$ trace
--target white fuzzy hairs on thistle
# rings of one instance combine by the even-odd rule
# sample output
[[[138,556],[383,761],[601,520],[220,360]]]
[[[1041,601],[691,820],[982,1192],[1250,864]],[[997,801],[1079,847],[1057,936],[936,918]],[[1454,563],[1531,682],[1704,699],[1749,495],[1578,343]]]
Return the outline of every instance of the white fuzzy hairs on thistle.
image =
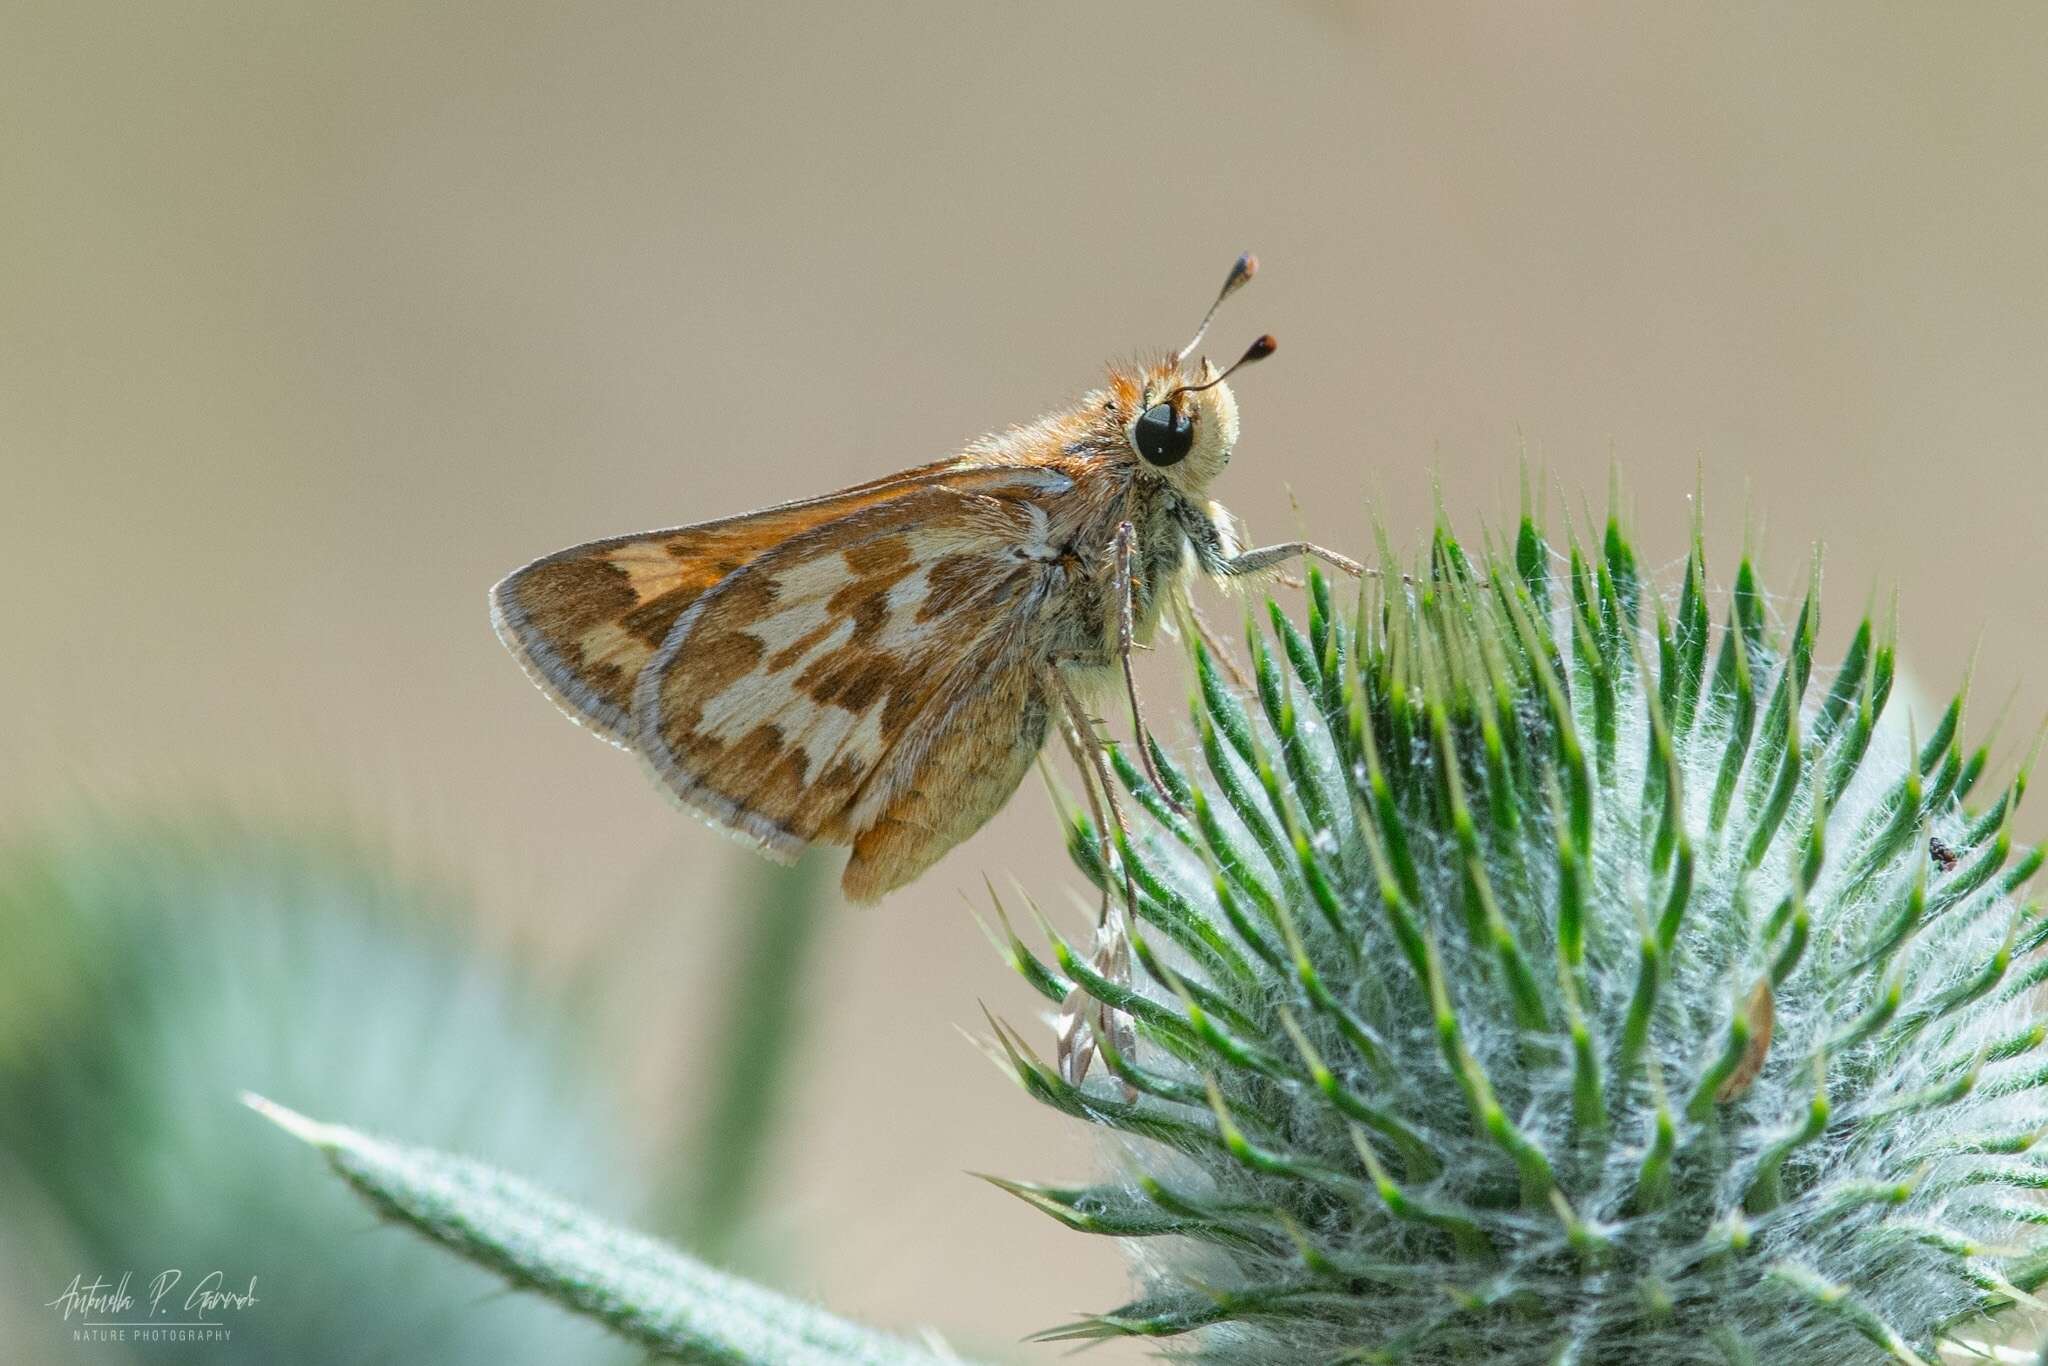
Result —
[[[1304,623],[1275,609],[1252,629],[1249,687],[1195,644],[1195,742],[1164,748],[1168,805],[1120,753],[1139,890],[1137,1049],[1081,1088],[1064,1088],[1015,1049],[1005,1058],[1037,1096],[1114,1134],[1114,1177],[1087,1188],[1005,1184],[1070,1226],[1125,1239],[1140,1295],[1048,1337],[1154,1337],[1171,1357],[1208,1362],[1747,1363],[1933,1361],[2048,1277],[2034,1138],[2048,1133],[2048,1037],[2025,998],[2047,974],[2044,920],[2016,897],[2041,860],[2010,835],[2025,771],[1997,792],[1955,706],[1916,735],[1895,692],[1890,632],[1862,623],[1839,667],[1812,660],[1818,598],[1773,614],[1745,561],[1713,627],[1698,541],[1673,590],[1646,582],[1621,531],[1554,553],[1527,521],[1516,544],[1473,557],[1442,529],[1422,565],[1383,564],[1357,605],[1316,576]],[[1045,962],[1011,941],[1012,956],[1046,995],[1090,981],[1082,952],[1058,942]],[[1111,892],[1085,817],[1070,817],[1070,849]]]

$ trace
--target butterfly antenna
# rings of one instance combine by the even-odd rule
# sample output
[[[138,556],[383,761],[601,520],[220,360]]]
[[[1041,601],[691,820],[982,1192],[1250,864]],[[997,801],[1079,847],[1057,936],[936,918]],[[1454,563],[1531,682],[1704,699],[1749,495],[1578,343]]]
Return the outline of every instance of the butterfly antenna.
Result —
[[[1257,258],[1250,253],[1244,253],[1236,260],[1216,298],[1205,314],[1194,336],[1175,355],[1176,364],[1184,362],[1200,342],[1217,311],[1225,300],[1251,279],[1257,270]]]
[[[1218,375],[1200,385],[1178,387],[1170,392],[1163,401],[1169,401],[1178,394],[1202,391],[1220,384],[1240,368],[1267,358],[1277,350],[1277,341],[1268,333],[1258,338],[1239,359]]]

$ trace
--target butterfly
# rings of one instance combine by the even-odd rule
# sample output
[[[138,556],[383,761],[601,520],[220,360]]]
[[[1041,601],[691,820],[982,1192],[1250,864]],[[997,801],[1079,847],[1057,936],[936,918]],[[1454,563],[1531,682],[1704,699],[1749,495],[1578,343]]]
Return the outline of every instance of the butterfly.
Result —
[[[711,522],[588,542],[542,558],[508,575],[489,595],[495,630],[537,685],[584,727],[637,755],[655,780],[689,810],[775,859],[788,861],[813,842],[850,846],[841,886],[851,901],[871,901],[911,881],[1000,810],[1057,728],[1113,808],[1100,746],[1082,701],[1122,677],[1142,729],[1129,662],[1190,567],[1225,580],[1313,554],[1356,576],[1355,561],[1303,541],[1240,550],[1227,512],[1204,495],[1233,455],[1240,419],[1227,376],[1275,350],[1262,336],[1227,371],[1190,359],[1221,303],[1253,276],[1257,261],[1247,253],[1234,264],[1191,342],[1154,362],[1110,369],[1106,382],[1067,409],[969,443],[956,455],[840,491]]]

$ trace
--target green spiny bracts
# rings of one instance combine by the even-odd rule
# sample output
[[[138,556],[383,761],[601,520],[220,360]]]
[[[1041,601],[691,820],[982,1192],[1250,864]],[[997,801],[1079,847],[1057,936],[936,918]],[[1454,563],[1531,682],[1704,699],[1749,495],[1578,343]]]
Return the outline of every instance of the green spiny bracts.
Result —
[[[1000,1184],[1071,1227],[1130,1240],[1142,1296],[1048,1337],[1151,1336],[1186,1359],[1225,1362],[1747,1363],[1925,1361],[2048,1279],[2048,1058],[2029,992],[2048,977],[2048,916],[2017,897],[2042,860],[2012,835],[2025,774],[1971,806],[1987,757],[1965,746],[1961,696],[1922,740],[1888,712],[1894,632],[1862,622],[1836,670],[1817,666],[1818,572],[1788,625],[1774,621],[1750,563],[1740,564],[1722,628],[1713,628],[1699,532],[1674,595],[1647,580],[1619,526],[1556,551],[1526,516],[1512,545],[1474,557],[1443,527],[1408,572],[1387,551],[1352,605],[1311,571],[1303,624],[1275,608],[1251,631],[1248,675],[1194,647],[1194,746],[1153,756],[1172,801],[1151,790],[1132,756],[1112,754],[1133,833],[1114,844],[1138,892],[1131,987],[1106,978],[1064,940],[1041,958],[1011,933],[1004,950],[1037,992],[1057,1004],[1077,985],[1133,1019],[1138,1048],[1098,1037],[1099,1071],[1078,1088],[1000,1026],[1000,1057],[1041,1101],[1125,1136],[1121,1172],[1093,1186]],[[1124,894],[1085,816],[1069,817],[1069,847],[1092,882]]]

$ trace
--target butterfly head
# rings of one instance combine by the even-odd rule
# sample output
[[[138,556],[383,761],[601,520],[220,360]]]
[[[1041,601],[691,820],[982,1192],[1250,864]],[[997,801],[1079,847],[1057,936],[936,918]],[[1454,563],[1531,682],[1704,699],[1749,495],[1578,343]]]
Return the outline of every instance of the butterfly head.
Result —
[[[1272,355],[1277,345],[1271,336],[1261,336],[1235,363],[1220,372],[1205,358],[1189,362],[1221,303],[1252,278],[1258,262],[1248,253],[1238,258],[1193,338],[1164,364],[1148,367],[1140,374],[1115,376],[1111,409],[1121,424],[1121,438],[1141,471],[1148,471],[1190,493],[1198,492],[1219,474],[1229,459],[1239,433],[1236,401],[1225,381],[1237,369]]]
[[[1113,406],[1122,424],[1121,437],[1139,467],[1191,493],[1206,487],[1227,465],[1239,434],[1238,408],[1225,378],[1240,367],[1271,355],[1277,346],[1271,336],[1261,336],[1237,363],[1221,371],[1204,358],[1193,368],[1179,358],[1114,384],[1119,401]]]

